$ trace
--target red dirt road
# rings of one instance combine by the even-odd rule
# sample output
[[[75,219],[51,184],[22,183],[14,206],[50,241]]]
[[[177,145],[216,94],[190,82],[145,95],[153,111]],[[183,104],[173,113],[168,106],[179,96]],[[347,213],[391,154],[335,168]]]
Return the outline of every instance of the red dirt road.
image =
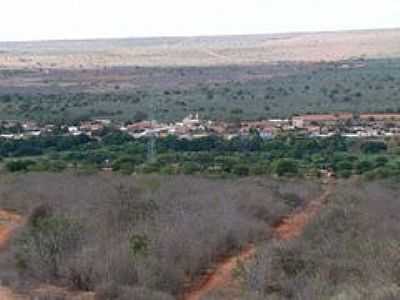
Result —
[[[334,191],[335,187],[333,183],[330,183],[324,193],[316,199],[310,202],[306,207],[299,211],[294,212],[293,214],[287,217],[282,219],[274,228],[275,234],[276,239],[281,240],[290,240],[295,238],[301,235],[305,226],[317,215],[322,207],[326,202],[328,198]]]
[[[186,300],[199,300],[206,295],[213,291],[225,286],[227,282],[233,282],[233,271],[239,263],[246,261],[252,257],[255,253],[255,246],[250,244],[247,248],[243,249],[240,253],[235,256],[228,257],[220,261],[217,265],[215,269],[211,273],[207,274],[193,286],[189,289],[183,299]]]
[[[21,216],[14,213],[3,210],[0,210],[0,251],[6,248],[9,241],[14,230],[23,223],[23,219]],[[0,300],[22,300],[23,298],[15,294],[9,289],[0,285]]]
[[[0,250],[4,249],[6,246],[8,242],[13,231],[17,227],[22,224],[23,219],[22,218],[22,217],[14,213],[3,210],[0,210]]]
[[[202,277],[184,293],[183,300],[200,300],[211,292],[225,287],[233,282],[233,272],[240,262],[246,261],[252,258],[256,251],[255,245],[250,244],[238,254],[234,256],[227,257],[219,262],[211,272]],[[329,196],[334,192],[335,185],[332,181],[327,187],[323,194],[316,199],[311,201],[306,207],[296,211],[291,215],[282,219],[274,228],[275,238],[278,240],[291,240],[301,235],[306,225],[315,217],[326,202]]]

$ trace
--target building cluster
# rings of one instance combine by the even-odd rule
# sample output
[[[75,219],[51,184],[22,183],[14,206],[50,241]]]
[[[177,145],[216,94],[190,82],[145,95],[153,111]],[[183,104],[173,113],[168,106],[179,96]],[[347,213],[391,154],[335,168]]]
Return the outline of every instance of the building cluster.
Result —
[[[270,138],[282,131],[290,129],[290,120],[282,120],[278,119],[257,121],[231,122],[204,120],[200,119],[198,114],[191,114],[179,122],[165,124],[154,121],[144,121],[127,125],[120,128],[120,130],[124,131],[136,138],[153,136],[160,137],[165,137],[170,135],[174,135],[184,139],[193,139],[213,135],[222,136],[227,139],[230,139],[236,136],[243,135],[248,135],[257,131],[261,137]]]
[[[171,123],[162,123],[155,121],[145,121],[123,124],[108,120],[100,120],[86,121],[74,126],[63,125],[59,126],[50,124],[40,125],[36,122],[0,121],[0,138],[15,139],[29,138],[35,136],[60,134],[73,136],[84,135],[95,137],[101,137],[107,129],[124,132],[136,138],[147,137],[165,137],[171,135],[184,139],[193,139],[213,135],[217,135],[229,139],[238,136],[244,136],[256,133],[263,138],[272,138],[277,135],[286,132],[292,132],[313,137],[324,137],[338,134],[349,137],[374,137],[400,135],[400,113],[368,113],[356,114],[343,112],[332,114],[310,114],[294,116],[289,119],[274,119],[255,121],[229,122],[205,120],[200,119],[199,114],[191,114],[179,122]]]
[[[359,114],[347,113],[338,113],[334,114],[321,114],[311,115],[313,114],[292,117],[291,122],[293,128],[311,136],[328,136],[338,134],[348,137],[382,137],[387,136],[400,135],[400,113],[363,113]]]

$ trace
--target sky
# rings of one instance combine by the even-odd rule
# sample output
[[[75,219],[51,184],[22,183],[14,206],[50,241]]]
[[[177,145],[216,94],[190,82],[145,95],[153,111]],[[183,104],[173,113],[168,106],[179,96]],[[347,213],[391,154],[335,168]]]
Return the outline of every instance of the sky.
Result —
[[[1,0],[0,27],[0,41],[103,38],[161,36],[182,36],[271,33],[313,31],[388,28],[400,28],[400,0],[394,0]]]

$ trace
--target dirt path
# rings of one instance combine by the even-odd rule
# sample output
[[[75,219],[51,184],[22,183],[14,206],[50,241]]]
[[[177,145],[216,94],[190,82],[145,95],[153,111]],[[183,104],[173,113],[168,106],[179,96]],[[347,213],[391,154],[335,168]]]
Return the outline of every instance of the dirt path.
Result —
[[[7,246],[13,232],[19,226],[23,223],[23,219],[20,215],[4,210],[0,210],[0,251],[3,251]],[[8,288],[2,286],[0,281],[0,300],[23,300],[23,297],[15,294]]]
[[[300,210],[296,211],[291,215],[283,219],[275,225],[274,230],[275,234],[275,238],[279,240],[288,240],[293,239],[301,235],[305,226],[317,215],[326,202],[329,196],[334,192],[335,188],[335,184],[331,181],[327,186],[327,187],[323,194],[316,199],[311,201],[306,207]]]
[[[251,244],[235,256],[227,257],[219,262],[212,271],[204,276],[189,289],[188,290],[183,297],[183,300],[200,300],[211,292],[227,286],[233,282],[233,272],[239,263],[250,259],[255,254],[256,246]],[[278,222],[274,228],[275,238],[279,240],[288,240],[293,239],[301,235],[305,226],[315,217],[326,202],[328,198],[335,190],[335,185],[333,181],[331,181],[322,195],[308,203],[308,205],[300,210],[295,211],[294,213]]]
[[[255,253],[255,246],[250,244],[247,248],[243,249],[240,253],[235,256],[227,257],[220,261],[217,265],[215,269],[211,272],[207,274],[191,287],[186,294],[183,299],[186,300],[199,300],[206,295],[213,291],[225,286],[227,282],[231,282],[233,279],[233,271],[239,263],[247,260],[251,258]]]
[[[21,225],[23,220],[21,216],[14,213],[3,210],[0,210],[0,250],[2,250],[6,247],[12,233],[19,225]]]

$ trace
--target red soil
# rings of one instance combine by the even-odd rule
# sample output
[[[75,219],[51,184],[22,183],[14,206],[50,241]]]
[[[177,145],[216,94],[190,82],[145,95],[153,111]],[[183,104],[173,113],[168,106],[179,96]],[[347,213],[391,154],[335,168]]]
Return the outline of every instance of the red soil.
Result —
[[[254,244],[250,244],[236,255],[223,258],[211,271],[203,276],[187,290],[183,297],[184,300],[200,300],[211,292],[227,286],[233,282],[233,271],[239,264],[252,258],[256,252],[256,248]],[[276,240],[291,240],[301,235],[305,226],[315,217],[326,202],[329,196],[334,191],[335,185],[330,183],[324,193],[316,199],[312,201],[303,209],[295,212],[291,215],[282,219],[274,228],[275,236]]]
[[[17,227],[21,225],[23,221],[22,217],[14,213],[9,212],[4,210],[0,210],[0,250],[4,250],[8,243],[13,232]],[[21,300],[24,299],[20,296],[16,295],[9,289],[0,285],[0,300]]]
[[[219,262],[216,266],[214,270],[204,276],[194,285],[189,289],[184,297],[184,300],[200,300],[204,296],[213,291],[223,286],[228,282],[233,281],[233,270],[242,262],[246,261],[252,257],[255,253],[255,249],[254,245],[250,245],[245,248],[238,254],[234,256],[226,257]]]
[[[314,200],[309,203],[305,208],[300,211],[298,211],[289,216],[282,219],[274,228],[275,234],[276,239],[281,240],[290,240],[295,238],[301,235],[305,226],[318,214],[322,206],[323,206],[334,189],[334,185],[330,184],[326,190],[321,196]]]
[[[13,231],[15,230],[15,228],[22,224],[22,217],[14,213],[9,212],[2,210],[0,210],[0,250],[4,248],[7,244]]]

